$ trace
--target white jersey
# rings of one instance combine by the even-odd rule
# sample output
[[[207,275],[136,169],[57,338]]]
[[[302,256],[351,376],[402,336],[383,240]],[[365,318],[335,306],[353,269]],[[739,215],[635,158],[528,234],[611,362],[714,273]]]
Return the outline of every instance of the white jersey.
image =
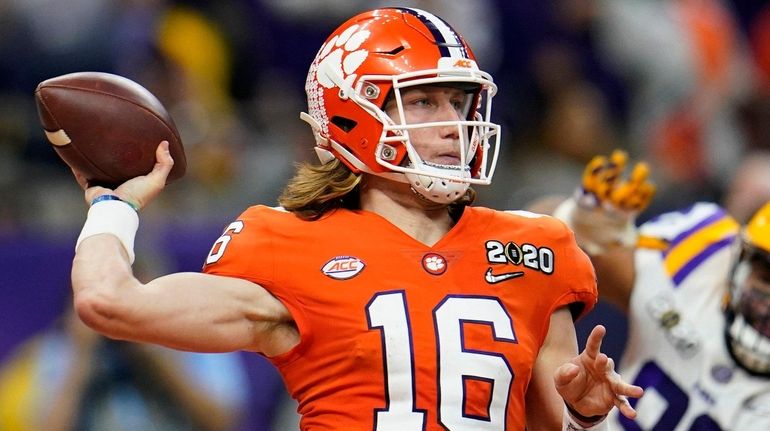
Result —
[[[659,248],[639,248],[635,254],[636,278],[629,309],[629,338],[620,367],[624,379],[644,388],[646,392],[641,399],[631,401],[639,413],[634,422],[613,412],[614,429],[630,430],[667,430],[688,431],[735,430],[739,431],[770,430],[770,379],[751,376],[735,364],[727,350],[724,331],[725,321],[721,306],[733,257],[734,241],[740,226],[715,204],[697,204],[687,210],[661,215],[640,227],[640,236],[665,245]]]

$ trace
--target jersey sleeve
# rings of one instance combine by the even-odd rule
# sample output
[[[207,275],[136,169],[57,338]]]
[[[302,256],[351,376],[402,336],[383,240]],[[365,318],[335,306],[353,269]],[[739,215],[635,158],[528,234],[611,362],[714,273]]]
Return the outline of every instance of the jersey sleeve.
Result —
[[[209,274],[244,279],[259,285],[280,301],[289,311],[300,332],[303,342],[312,338],[303,305],[295,293],[284,285],[284,280],[278,275],[282,270],[276,260],[276,242],[283,240],[285,232],[292,229],[287,212],[281,208],[275,208],[259,205],[248,209],[225,228],[222,234],[214,243],[205,261],[202,272]]]
[[[700,202],[681,210],[673,211],[662,214],[655,217],[646,222],[639,227],[639,232],[643,239],[652,239],[663,241],[666,246],[670,246],[677,239],[699,230],[717,221],[725,221],[737,224],[727,213],[722,207],[713,203]]]
[[[264,283],[272,281],[271,240],[268,223],[260,217],[261,210],[257,207],[251,207],[244,212],[234,221],[225,228],[222,234],[213,244],[204,264],[202,272],[210,274],[243,278],[256,283]]]
[[[592,310],[598,300],[597,280],[594,268],[588,256],[578,245],[574,234],[564,223],[557,219],[549,217],[555,224],[554,228],[556,241],[555,246],[559,260],[556,264],[558,271],[555,281],[566,288],[557,302],[557,306],[568,306],[575,320],[582,318]]]
[[[676,286],[682,283],[693,271],[714,254],[732,245],[740,229],[740,225],[724,209],[713,203],[697,203],[692,206],[680,211],[669,212],[656,217],[641,226],[638,251],[659,251],[665,271]],[[645,268],[636,268],[642,272]]]

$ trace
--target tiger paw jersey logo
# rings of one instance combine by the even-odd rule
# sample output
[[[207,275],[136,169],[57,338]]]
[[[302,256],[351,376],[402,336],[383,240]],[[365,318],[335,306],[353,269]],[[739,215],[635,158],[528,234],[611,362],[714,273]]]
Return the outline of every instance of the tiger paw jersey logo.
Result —
[[[426,272],[433,275],[441,275],[446,271],[447,267],[447,263],[446,259],[442,256],[438,254],[434,253],[429,253],[424,255],[422,259],[422,265]]]
[[[335,80],[331,77],[332,73],[344,81],[348,86],[352,86],[357,77],[356,72],[369,55],[369,50],[359,48],[371,35],[370,30],[362,29],[358,24],[354,24],[343,32],[334,37],[321,47],[312,65],[306,84],[310,115],[320,122],[323,133],[328,133],[328,120],[322,96],[323,90],[337,87]]]

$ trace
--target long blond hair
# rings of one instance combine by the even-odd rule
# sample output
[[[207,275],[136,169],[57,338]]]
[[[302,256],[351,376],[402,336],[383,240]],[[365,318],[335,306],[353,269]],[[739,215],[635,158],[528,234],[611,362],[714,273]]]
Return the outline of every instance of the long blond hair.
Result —
[[[355,174],[342,163],[336,159],[328,163],[319,165],[305,162],[298,164],[295,175],[287,184],[278,200],[279,204],[288,211],[293,212],[299,217],[306,220],[315,220],[332,210],[339,208],[360,209],[360,184],[362,180],[362,174]],[[449,213],[455,218],[459,218],[464,207],[471,204],[475,200],[476,191],[469,187],[464,196],[448,206]]]
[[[359,198],[358,187],[363,176],[352,172],[338,160],[334,160],[328,163],[318,165],[305,162],[298,164],[295,175],[287,184],[278,200],[280,205],[287,210],[296,213],[300,218],[308,220],[316,220],[330,210],[343,207],[354,209],[359,208]]]

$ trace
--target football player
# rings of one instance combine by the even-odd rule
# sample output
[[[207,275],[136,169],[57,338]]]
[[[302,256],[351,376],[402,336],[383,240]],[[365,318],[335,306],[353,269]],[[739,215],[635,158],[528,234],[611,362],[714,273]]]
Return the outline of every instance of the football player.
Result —
[[[579,355],[573,321],[591,310],[597,298],[594,270],[565,225],[551,217],[473,207],[473,185],[490,184],[497,158],[501,129],[490,118],[496,86],[490,75],[479,68],[470,47],[445,21],[426,11],[405,8],[383,8],[359,14],[340,26],[321,47],[311,65],[306,83],[309,111],[300,116],[312,127],[321,164],[301,166],[280,199],[281,207],[253,206],[228,225],[210,251],[202,273],[174,273],[141,285],[130,272],[138,215],[124,200],[143,208],[160,192],[172,163],[165,144],[159,147],[156,167],[150,175],[133,179],[114,190],[94,187],[85,190],[90,212],[77,246],[72,275],[76,306],[83,321],[108,336],[198,351],[250,350],[265,355],[279,369],[292,396],[298,401],[302,430],[503,430],[606,429],[605,415],[616,405],[628,417],[635,415],[626,397],[639,397],[643,390],[624,382],[600,347],[605,328],[597,326]]]
[[[574,228],[578,242],[591,256],[597,272],[601,297],[613,303],[626,312],[629,320],[629,336],[620,367],[621,372],[646,391],[645,398],[630,401],[637,409],[637,418],[617,416],[612,419],[624,430],[770,430],[770,202],[761,207],[744,227],[714,203],[698,203],[682,210],[657,216],[636,229],[633,219],[648,203],[653,191],[645,164],[638,164],[626,181],[622,176],[626,162],[625,154],[615,153],[609,158],[597,157],[586,168],[582,186],[556,209],[555,214]]]

